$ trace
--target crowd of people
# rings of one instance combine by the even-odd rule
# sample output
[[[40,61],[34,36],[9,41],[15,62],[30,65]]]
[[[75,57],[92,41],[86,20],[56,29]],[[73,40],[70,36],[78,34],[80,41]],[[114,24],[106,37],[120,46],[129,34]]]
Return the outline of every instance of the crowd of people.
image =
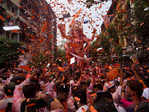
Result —
[[[143,56],[138,57],[138,63],[130,65],[119,67],[118,64],[114,64],[107,67],[104,66],[103,68],[99,67],[98,64],[94,63],[84,66],[84,69],[75,66],[75,64],[64,70],[62,69],[66,66],[61,63],[55,64],[50,64],[56,68],[53,68],[50,66],[43,70],[37,69],[33,75],[32,71],[28,72],[20,69],[14,72],[9,70],[4,76],[2,72],[0,75],[0,112],[149,112],[149,79],[149,72],[148,59],[149,55],[147,55]]]

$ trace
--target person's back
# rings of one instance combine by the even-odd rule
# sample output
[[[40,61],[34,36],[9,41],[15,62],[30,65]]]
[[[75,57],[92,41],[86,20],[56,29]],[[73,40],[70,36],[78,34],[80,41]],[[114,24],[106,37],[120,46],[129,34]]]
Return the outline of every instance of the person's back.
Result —
[[[21,107],[21,112],[44,112],[46,104],[44,100],[42,99],[29,98],[27,99],[26,99],[22,102]]]
[[[149,102],[143,102],[139,104],[137,110],[136,108],[136,112],[149,112]]]
[[[1,101],[0,99],[0,112],[12,112],[13,96],[13,92],[15,87],[16,86],[12,83],[9,84],[4,86],[4,91],[6,95]]]
[[[23,87],[23,91],[25,98],[25,99],[21,104],[21,109],[20,107],[21,111],[22,112],[44,112],[45,108],[47,104],[46,103],[43,99],[39,98],[36,98],[36,89],[34,84],[28,84],[30,85],[26,85]]]
[[[99,92],[98,94],[97,92],[97,97],[94,103],[94,106],[97,111],[102,112],[118,112],[113,102],[112,95],[108,92]]]
[[[88,110],[87,99],[86,89],[82,88],[84,89],[80,88],[82,89],[77,90],[75,94],[74,95],[75,100],[76,98],[81,99],[77,101],[76,99],[77,103],[77,106],[78,108],[76,112],[86,112]]]

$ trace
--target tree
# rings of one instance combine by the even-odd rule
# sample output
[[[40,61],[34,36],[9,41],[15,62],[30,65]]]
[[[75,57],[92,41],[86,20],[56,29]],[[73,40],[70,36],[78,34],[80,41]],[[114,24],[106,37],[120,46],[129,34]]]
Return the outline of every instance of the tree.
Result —
[[[19,48],[21,48],[21,43],[18,42],[14,40],[8,40],[5,38],[0,37],[0,69],[3,68],[9,68],[14,66],[14,63],[17,63],[17,60],[19,56],[20,52],[19,53]]]
[[[133,46],[133,42],[132,44],[133,39],[132,37],[134,33],[134,29],[132,23],[131,25],[130,16],[130,1],[128,0],[119,0],[116,2],[112,2],[115,3],[111,5],[114,6],[110,8],[113,8],[112,10],[110,9],[109,13],[104,17],[104,23],[102,26],[102,32],[97,39],[94,45],[95,51],[100,47],[101,48],[103,48],[102,52],[99,52],[97,59],[100,58],[100,62],[108,63],[112,63],[113,59],[113,57],[117,57],[120,58],[123,54],[122,50],[123,48],[127,48],[129,46]]]
[[[87,7],[90,8],[93,4],[97,4],[105,1],[109,1],[107,0],[101,0],[97,1],[93,0],[86,0]]]
[[[137,42],[140,43],[142,45],[143,49],[147,48],[149,44],[148,45],[149,41],[149,31],[148,33],[149,25],[149,1],[147,0],[136,0],[134,3],[134,13],[135,17],[134,18],[136,22],[135,21],[136,31],[137,37],[139,41]]]

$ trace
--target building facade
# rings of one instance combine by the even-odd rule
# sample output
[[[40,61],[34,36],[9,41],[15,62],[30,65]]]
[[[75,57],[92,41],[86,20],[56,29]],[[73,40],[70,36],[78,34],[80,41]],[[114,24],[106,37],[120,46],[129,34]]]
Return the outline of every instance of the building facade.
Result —
[[[40,52],[44,52],[49,50],[50,49],[53,54],[55,53],[56,49],[56,36],[57,32],[56,17],[52,9],[48,3],[44,0],[24,0],[20,3],[22,7],[21,7],[20,11],[21,13],[19,17],[19,18],[26,23],[26,27],[24,28],[24,32],[28,32],[33,31],[31,38],[34,38],[36,37],[36,41],[35,39],[33,39],[32,44],[32,52],[39,52],[39,49],[42,51]],[[27,30],[29,31],[26,31]]]
[[[49,4],[47,4],[45,0],[22,0],[20,3],[20,0],[1,0],[0,3],[0,37],[4,37],[17,40],[18,41],[23,41],[27,40],[25,36],[29,37],[34,35],[36,37],[41,38],[39,37],[46,38],[53,38],[51,39],[50,40],[50,45],[51,49],[55,50],[56,48],[56,36],[57,30],[56,21],[56,17]],[[4,31],[3,28],[5,26],[19,26],[21,30],[17,31]],[[42,32],[42,28],[45,23],[47,24],[46,29],[46,30]],[[49,36],[53,35],[52,36],[52,37]]]
[[[3,28],[5,26],[14,26],[19,25],[19,21],[18,18],[17,18],[20,13],[19,6],[19,0],[2,0],[0,4],[0,8],[1,20],[0,19],[1,24],[0,29],[0,33],[1,37],[7,38],[19,41],[22,39],[20,38],[21,34],[18,30],[18,32],[16,31],[4,31]]]

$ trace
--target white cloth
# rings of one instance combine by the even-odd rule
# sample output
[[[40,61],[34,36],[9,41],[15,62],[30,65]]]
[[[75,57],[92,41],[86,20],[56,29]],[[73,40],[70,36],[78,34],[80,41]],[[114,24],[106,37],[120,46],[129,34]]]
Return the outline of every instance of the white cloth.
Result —
[[[80,107],[76,112],[83,112],[83,110],[87,111],[88,110],[88,106],[86,105],[84,105]]]
[[[127,112],[123,107],[115,103],[114,104],[118,112]]]
[[[22,100],[24,97],[23,91],[22,90],[23,86],[29,82],[29,79],[24,80],[21,84],[15,86],[15,88],[13,96],[13,104],[12,108],[13,106],[13,111],[16,112],[20,112],[21,111],[20,108]]]
[[[103,91],[106,91],[113,86],[114,86],[114,81],[110,81],[105,83],[104,84]]]
[[[114,93],[112,95],[114,102],[118,102],[119,98],[121,95],[121,91],[122,87],[120,86],[118,86],[118,87]]]
[[[67,101],[67,105],[68,109],[73,110],[75,110],[74,100],[72,96],[71,96],[69,97],[68,97]]]
[[[12,103],[13,102],[13,98],[8,98],[0,100],[0,110],[2,110],[6,108],[8,104],[8,103]]]
[[[49,111],[51,112],[63,112],[63,110],[61,109],[58,109],[54,110]]]
[[[49,82],[45,84],[45,89],[48,94],[53,98],[56,98],[57,95],[54,89],[54,86],[55,84],[53,80],[51,83]]]
[[[144,98],[149,99],[149,88],[145,88],[142,95]]]

